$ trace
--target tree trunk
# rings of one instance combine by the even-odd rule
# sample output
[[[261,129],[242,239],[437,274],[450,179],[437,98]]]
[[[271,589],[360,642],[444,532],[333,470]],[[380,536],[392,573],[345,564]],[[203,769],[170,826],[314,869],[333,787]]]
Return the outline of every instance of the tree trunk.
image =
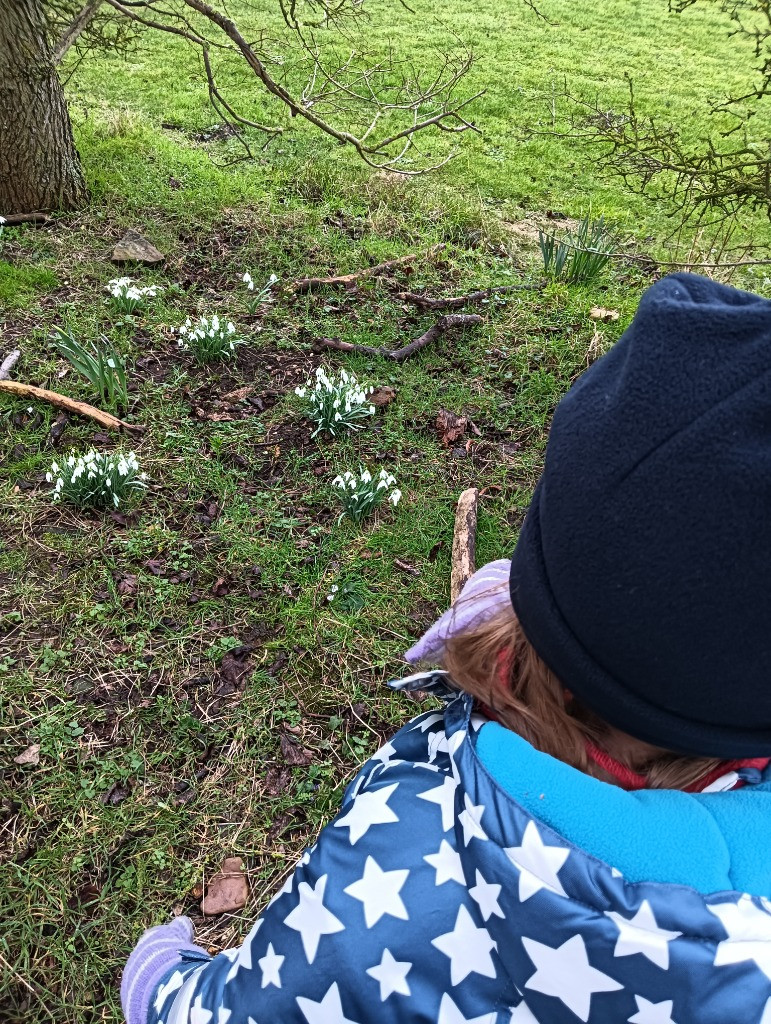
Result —
[[[52,59],[39,0],[0,0],[0,215],[45,210],[78,208],[87,200],[87,191],[74,141],[65,98]]]

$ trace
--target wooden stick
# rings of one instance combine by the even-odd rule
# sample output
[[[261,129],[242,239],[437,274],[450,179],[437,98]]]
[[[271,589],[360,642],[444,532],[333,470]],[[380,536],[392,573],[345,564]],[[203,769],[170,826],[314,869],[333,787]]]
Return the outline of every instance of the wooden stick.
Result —
[[[10,227],[20,225],[26,223],[35,223],[43,226],[55,223],[54,218],[44,211],[33,211],[33,212],[10,214],[5,214],[5,225]]]
[[[451,566],[451,598],[452,604],[457,600],[464,586],[475,570],[477,514],[479,491],[475,486],[462,491],[458,501],[455,522]]]
[[[18,361],[21,355],[21,351],[17,349],[10,352],[0,365],[0,381],[7,380],[10,376],[10,372]]]
[[[36,399],[47,402],[59,408],[94,420],[101,426],[107,429],[117,430],[124,429],[130,432],[140,434],[146,429],[141,425],[128,423],[112,415],[87,404],[49,390],[24,383],[6,380],[0,380],[0,392],[7,392],[23,398]]]
[[[482,317],[477,314],[448,314],[443,316],[425,333],[400,349],[391,350],[341,341],[336,338],[322,337],[315,339],[315,343],[324,348],[328,348],[346,352],[370,355],[388,359],[398,362],[404,361],[447,331],[462,327],[474,326],[482,322]]]
[[[390,261],[349,274],[329,277],[307,278],[299,279],[290,285],[290,290],[297,294],[303,294],[317,290],[323,287],[347,287],[364,278],[386,275],[399,266],[412,262],[420,258],[419,254],[409,254]],[[442,243],[432,247],[426,252],[425,257],[431,257],[446,247]]]

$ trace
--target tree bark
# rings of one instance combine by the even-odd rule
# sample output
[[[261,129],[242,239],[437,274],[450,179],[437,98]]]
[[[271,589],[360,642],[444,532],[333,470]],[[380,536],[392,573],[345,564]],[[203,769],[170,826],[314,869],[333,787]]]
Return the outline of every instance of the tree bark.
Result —
[[[57,75],[46,34],[40,0],[0,0],[0,215],[28,212],[32,210],[76,209],[86,201],[87,193],[62,87]]]

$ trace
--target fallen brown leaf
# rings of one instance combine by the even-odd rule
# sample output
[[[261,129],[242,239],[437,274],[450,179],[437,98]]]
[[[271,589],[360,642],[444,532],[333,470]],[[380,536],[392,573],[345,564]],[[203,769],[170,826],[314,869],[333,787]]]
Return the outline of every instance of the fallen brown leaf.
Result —
[[[377,407],[385,407],[395,400],[396,396],[396,390],[392,387],[384,385],[375,389],[369,397],[370,403]]]
[[[468,418],[463,416],[460,417],[445,409],[440,409],[437,417],[435,426],[440,440],[443,445],[447,447],[452,443],[459,440],[463,435],[468,425]]]
[[[254,386],[245,386],[230,392],[222,396],[222,401],[227,402],[233,402],[242,401],[254,391]]]
[[[225,859],[219,872],[210,879],[207,891],[201,903],[201,911],[206,917],[224,913],[231,913],[244,907],[248,897],[248,881],[243,872],[243,863],[240,857],[231,857]]]
[[[282,733],[280,740],[280,745],[282,754],[287,765],[305,766],[309,764],[313,761],[313,753],[308,749],[303,747],[295,740],[286,733]]]
[[[29,746],[20,754],[13,759],[16,764],[23,765],[37,765],[40,760],[40,744],[33,744]]]
[[[607,309],[600,307],[592,307],[589,312],[589,314],[592,319],[599,320],[603,322],[613,322],[619,319],[620,315],[618,311]]]

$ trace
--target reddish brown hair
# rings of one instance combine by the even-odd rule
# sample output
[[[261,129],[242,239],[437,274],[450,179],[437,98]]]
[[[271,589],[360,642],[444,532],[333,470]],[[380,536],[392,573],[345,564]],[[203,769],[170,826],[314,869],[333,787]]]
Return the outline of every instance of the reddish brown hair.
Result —
[[[587,742],[602,748],[612,734],[619,732],[570,695],[563,684],[542,660],[529,642],[513,610],[509,607],[481,625],[449,638],[441,664],[462,688],[487,706],[502,724],[516,732],[538,749],[588,774],[605,779],[607,775],[587,756]],[[648,788],[688,789],[721,764],[717,759],[683,756],[662,750],[644,764],[627,765],[630,769],[646,775]]]

